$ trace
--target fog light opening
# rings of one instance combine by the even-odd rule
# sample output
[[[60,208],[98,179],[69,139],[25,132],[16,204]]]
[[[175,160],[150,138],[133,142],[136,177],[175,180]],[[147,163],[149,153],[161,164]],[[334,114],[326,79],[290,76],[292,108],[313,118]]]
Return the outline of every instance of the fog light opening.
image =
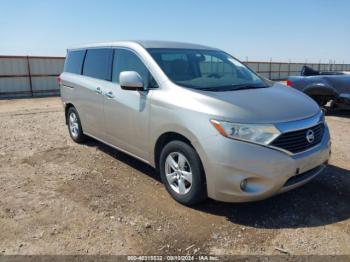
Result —
[[[245,191],[247,186],[247,179],[245,179],[241,181],[240,186],[241,190]]]

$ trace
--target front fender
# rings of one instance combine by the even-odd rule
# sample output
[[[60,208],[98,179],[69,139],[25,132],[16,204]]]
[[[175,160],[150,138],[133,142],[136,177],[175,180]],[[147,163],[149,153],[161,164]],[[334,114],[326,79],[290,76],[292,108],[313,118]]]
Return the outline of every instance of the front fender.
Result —
[[[157,129],[152,131],[152,134],[150,143],[151,147],[150,156],[150,164],[154,166],[155,166],[155,161],[153,152],[154,152],[156,144],[158,140],[163,134],[170,133],[176,133],[183,136],[189,140],[194,147],[197,141],[197,137],[189,130],[179,125],[171,123],[169,123]]]

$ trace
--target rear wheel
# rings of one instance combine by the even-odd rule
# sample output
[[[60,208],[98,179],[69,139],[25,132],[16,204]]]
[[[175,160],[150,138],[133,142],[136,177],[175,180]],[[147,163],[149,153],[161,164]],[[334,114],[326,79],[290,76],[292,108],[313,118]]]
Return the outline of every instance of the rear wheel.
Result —
[[[159,163],[161,178],[167,190],[175,200],[186,205],[192,205],[200,202],[207,198],[204,172],[198,155],[194,149],[189,145],[181,141],[172,141],[164,147],[161,153]]]
[[[85,141],[86,140],[86,136],[83,133],[83,131],[80,120],[77,110],[73,107],[71,107],[68,109],[67,116],[67,121],[69,133],[72,139],[77,143],[81,143]]]

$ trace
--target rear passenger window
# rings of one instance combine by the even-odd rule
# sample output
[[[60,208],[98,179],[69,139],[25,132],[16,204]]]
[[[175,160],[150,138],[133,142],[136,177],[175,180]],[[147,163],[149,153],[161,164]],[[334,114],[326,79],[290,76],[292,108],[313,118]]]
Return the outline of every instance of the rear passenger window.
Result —
[[[64,72],[74,73],[77,74],[81,74],[82,70],[83,60],[84,60],[85,50],[78,50],[76,51],[68,51],[67,56],[65,62],[64,68]]]
[[[113,51],[114,50],[106,48],[104,49],[88,49],[87,52],[85,59],[83,71],[83,75],[84,75],[103,80],[111,81],[111,71]]]

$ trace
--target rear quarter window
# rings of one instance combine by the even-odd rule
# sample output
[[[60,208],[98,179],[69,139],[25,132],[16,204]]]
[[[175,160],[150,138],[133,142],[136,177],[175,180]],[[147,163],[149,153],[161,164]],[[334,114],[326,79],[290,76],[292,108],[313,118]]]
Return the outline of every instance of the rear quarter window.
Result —
[[[67,56],[65,62],[64,68],[64,72],[74,73],[77,74],[81,74],[82,70],[83,62],[85,54],[85,50],[78,50],[76,51],[68,51]]]
[[[83,71],[83,75],[103,80],[111,81],[111,71],[113,54],[113,50],[110,48],[103,48],[99,49],[88,49],[85,58],[84,66]]]

